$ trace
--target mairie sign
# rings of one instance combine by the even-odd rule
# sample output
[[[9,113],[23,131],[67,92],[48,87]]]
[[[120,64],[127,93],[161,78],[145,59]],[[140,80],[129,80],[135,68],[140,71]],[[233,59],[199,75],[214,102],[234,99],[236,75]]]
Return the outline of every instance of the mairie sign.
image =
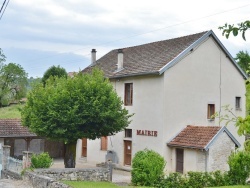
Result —
[[[137,135],[150,136],[158,137],[157,136],[158,131],[157,133],[157,131],[145,130],[137,130]]]

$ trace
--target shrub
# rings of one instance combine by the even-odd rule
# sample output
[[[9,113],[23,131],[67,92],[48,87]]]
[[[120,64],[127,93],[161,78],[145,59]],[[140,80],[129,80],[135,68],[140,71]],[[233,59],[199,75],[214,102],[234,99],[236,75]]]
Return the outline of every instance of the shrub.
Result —
[[[250,152],[248,151],[246,151],[242,150],[244,151],[239,151],[231,154],[229,157],[228,161],[229,167],[230,168],[228,174],[230,180],[230,184],[233,185],[237,185],[242,184],[242,185],[246,184],[246,179],[249,177],[250,173]]]
[[[211,172],[191,172],[191,171],[186,174],[188,175],[183,175],[179,173],[171,173],[167,176],[164,178],[160,179],[160,180],[156,185],[155,183],[155,187],[162,188],[199,188],[208,187],[223,186],[228,185],[228,178],[227,173],[223,173],[219,171]]]
[[[156,152],[152,150],[145,149],[145,150],[137,152],[134,157],[132,161],[132,169],[131,174],[132,178],[132,182],[134,185],[149,186],[153,186],[163,175],[163,171],[166,163],[163,157],[159,154]]]
[[[48,168],[52,165],[53,159],[49,156],[48,152],[44,152],[40,154],[33,154],[31,158],[31,163],[32,163],[31,167],[34,168]]]
[[[161,178],[159,182],[158,182],[153,186],[160,188],[188,188],[188,184],[186,176],[183,175],[177,172],[173,173],[171,173],[167,176],[165,178]]]

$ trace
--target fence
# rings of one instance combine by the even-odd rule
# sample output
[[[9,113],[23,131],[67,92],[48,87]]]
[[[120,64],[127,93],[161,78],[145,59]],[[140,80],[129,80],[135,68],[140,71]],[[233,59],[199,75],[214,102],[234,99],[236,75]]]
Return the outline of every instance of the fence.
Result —
[[[8,157],[7,170],[18,173],[18,174],[22,174],[21,173],[23,169],[23,160],[19,160],[11,157]]]

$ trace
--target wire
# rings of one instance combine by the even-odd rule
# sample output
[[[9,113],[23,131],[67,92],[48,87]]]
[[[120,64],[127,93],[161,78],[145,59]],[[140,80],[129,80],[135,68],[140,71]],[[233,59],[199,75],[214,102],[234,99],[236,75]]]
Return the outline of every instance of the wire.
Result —
[[[180,23],[175,24],[160,28],[152,30],[142,33],[132,35],[128,36],[118,39],[110,41],[103,43],[96,44],[95,46],[99,47],[100,46],[105,46],[105,45],[119,41],[120,41],[131,38],[147,34],[156,32],[162,30],[177,26],[185,24],[199,20],[201,20],[210,17],[229,12],[239,9],[244,8],[250,5],[250,4],[245,4],[247,5],[242,6],[232,9],[221,12],[219,12],[205,16],[200,18],[188,20]],[[27,62],[41,59],[45,59],[51,57],[58,56],[59,54],[57,55],[53,55],[45,57],[42,57],[38,59],[28,60],[29,61]],[[83,50],[84,49],[88,49],[87,46],[86,48],[77,49],[77,50],[71,51],[69,52],[74,52]]]
[[[0,21],[8,5],[10,0],[8,0],[6,5],[4,9],[3,10],[2,15],[0,17]],[[3,7],[6,1],[7,0],[5,0],[1,8],[0,13],[1,13]]]

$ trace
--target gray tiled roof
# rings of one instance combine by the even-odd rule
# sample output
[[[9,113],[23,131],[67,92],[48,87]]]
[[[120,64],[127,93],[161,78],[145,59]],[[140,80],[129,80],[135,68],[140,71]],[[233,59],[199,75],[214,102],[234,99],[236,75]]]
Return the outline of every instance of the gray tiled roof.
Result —
[[[199,33],[190,35],[172,39],[155,42],[136,46],[131,47],[123,48],[123,56],[124,61],[123,65],[124,69],[116,73],[117,67],[117,49],[111,51],[96,61],[96,63],[94,66],[90,66],[83,70],[83,72],[89,72],[95,66],[97,66],[104,71],[106,77],[121,77],[134,75],[149,74],[159,74],[160,70],[166,65],[174,59],[186,49],[189,47],[204,35],[207,31]]]
[[[0,119],[0,137],[19,137],[34,137],[38,136],[36,134],[29,131],[28,128],[21,125],[21,120],[19,119]]]

